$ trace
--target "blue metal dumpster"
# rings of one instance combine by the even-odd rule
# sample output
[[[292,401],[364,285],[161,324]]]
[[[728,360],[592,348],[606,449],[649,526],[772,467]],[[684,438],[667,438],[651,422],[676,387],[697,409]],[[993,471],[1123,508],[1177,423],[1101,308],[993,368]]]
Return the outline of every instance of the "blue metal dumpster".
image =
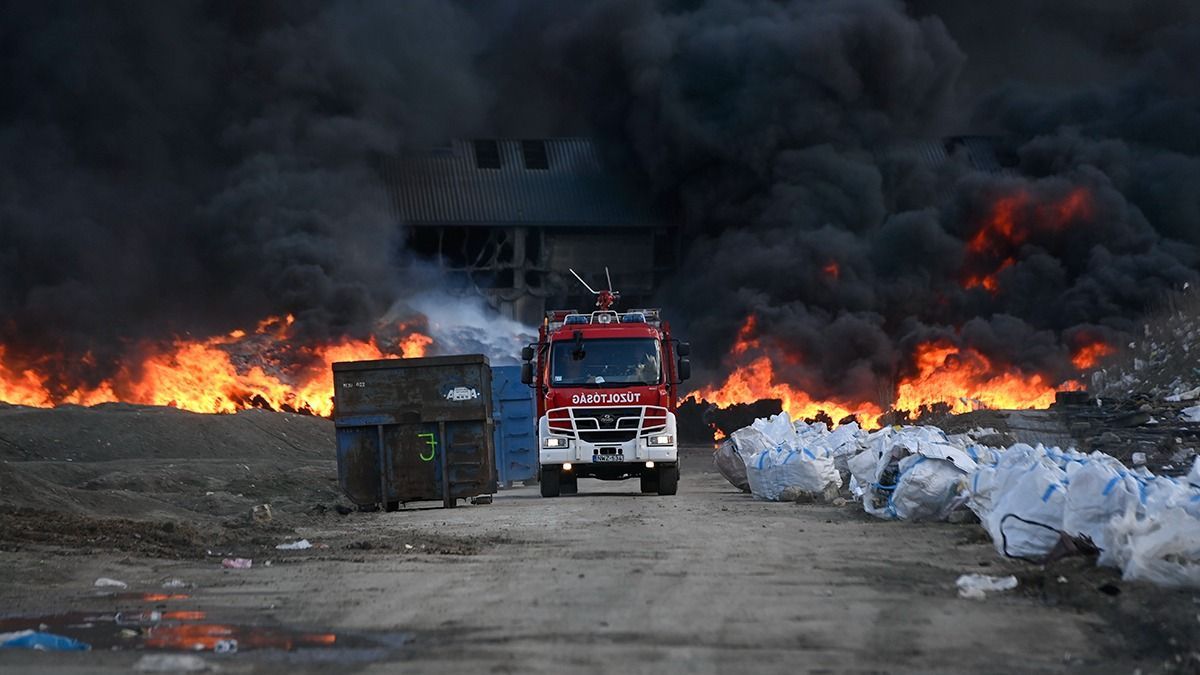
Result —
[[[339,483],[349,499],[361,507],[379,504],[393,511],[403,502],[441,499],[445,507],[453,507],[457,500],[496,492],[493,437],[491,370],[484,354],[425,358],[333,363],[335,425]]]
[[[496,366],[492,368],[493,415],[495,426],[495,460],[499,484],[510,488],[515,482],[534,481],[537,475],[538,453],[534,419],[535,411],[531,388],[520,381],[520,365]]]

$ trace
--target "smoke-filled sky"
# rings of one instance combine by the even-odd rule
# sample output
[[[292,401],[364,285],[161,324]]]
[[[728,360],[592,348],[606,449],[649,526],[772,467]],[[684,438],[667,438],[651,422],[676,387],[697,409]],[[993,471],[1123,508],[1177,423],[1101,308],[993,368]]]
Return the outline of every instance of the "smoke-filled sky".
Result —
[[[369,158],[457,137],[591,135],[606,141],[618,169],[654,194],[685,232],[686,264],[661,297],[693,343],[701,374],[715,378],[745,317],[756,314],[758,335],[788,379],[814,395],[866,401],[909,366],[914,344],[937,337],[974,347],[1001,363],[1066,379],[1073,347],[1096,338],[1116,342],[1164,291],[1196,279],[1200,259],[1200,8],[1187,1],[966,3],[949,0],[734,1],[426,2],[4,2],[0,30],[0,335],[8,360],[42,361],[52,353],[68,379],[101,378],[142,342],[181,333],[211,335],[290,311],[307,339],[365,334],[395,303],[414,300],[438,281],[406,260]],[[940,167],[916,160],[904,143],[959,134],[987,134],[1003,139],[1014,165],[1003,174],[977,171],[960,155]]]

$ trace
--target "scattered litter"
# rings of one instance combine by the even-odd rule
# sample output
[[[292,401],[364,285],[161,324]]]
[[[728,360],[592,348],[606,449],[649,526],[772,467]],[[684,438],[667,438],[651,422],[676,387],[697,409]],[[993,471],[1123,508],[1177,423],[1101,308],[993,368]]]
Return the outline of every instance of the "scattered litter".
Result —
[[[1147,462],[1147,456],[1145,452],[1134,452],[1131,456],[1131,463],[1135,466],[1145,466]]]
[[[415,547],[413,545],[406,543],[404,546],[406,550],[411,550]]]
[[[312,548],[312,544],[306,539],[302,539],[294,542],[281,544],[274,546],[278,550],[302,550]]]
[[[102,577],[95,580],[93,586],[99,588],[105,588],[112,587],[124,589],[128,588],[128,584],[122,581],[106,577]]]
[[[979,574],[966,574],[959,577],[956,582],[959,597],[963,598],[983,600],[987,593],[1011,590],[1017,587],[1018,582],[1015,576],[998,577]]]
[[[252,521],[256,523],[268,523],[272,521],[273,517],[271,508],[269,504],[261,504],[252,507],[250,514]]]
[[[229,569],[250,569],[252,566],[252,559],[240,558],[224,558],[222,561],[222,567]]]
[[[85,651],[91,649],[90,645],[71,638],[50,633],[30,630],[16,632],[0,633],[0,648],[30,649],[40,651]]]
[[[1200,422],[1200,405],[1183,408],[1180,413],[1182,419],[1187,422]]]
[[[1200,588],[1200,519],[1178,506],[1170,505],[1151,510],[1142,518],[1138,518],[1136,505],[1130,505],[1124,516],[1112,522],[1110,536],[1114,546],[1113,558],[1121,568],[1123,579],[1149,581],[1161,585]]]
[[[214,646],[214,653],[236,653],[238,650],[238,641],[235,639],[218,640]]]
[[[178,673],[201,672],[209,670],[210,666],[205,660],[195,655],[183,654],[150,654],[142,657],[134,664],[133,669],[138,672],[161,672]]]
[[[167,589],[177,589],[190,587],[190,584],[179,579],[174,578],[163,582],[162,588]]]

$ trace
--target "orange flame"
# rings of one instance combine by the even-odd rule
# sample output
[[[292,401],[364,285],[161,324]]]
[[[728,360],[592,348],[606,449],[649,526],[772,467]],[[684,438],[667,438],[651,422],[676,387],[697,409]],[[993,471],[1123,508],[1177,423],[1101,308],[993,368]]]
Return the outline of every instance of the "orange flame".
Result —
[[[1053,403],[1057,389],[1079,389],[1079,383],[1069,382],[1057,388],[1053,386],[1040,374],[1027,375],[1009,371],[997,371],[989,360],[976,350],[945,345],[926,343],[918,346],[916,354],[917,375],[900,382],[894,406],[896,410],[917,411],[922,407],[942,403],[948,405],[952,412],[960,413],[982,408],[1023,409],[1045,408]]]
[[[1110,345],[1100,341],[1083,345],[1075,351],[1072,357],[1072,361],[1076,368],[1082,371],[1090,370],[1103,358],[1115,353],[1115,349]]]
[[[784,410],[794,419],[814,417],[819,411],[824,411],[836,421],[850,415],[858,415],[861,421],[869,425],[876,425],[882,412],[879,407],[873,404],[815,400],[807,394],[785,383],[777,382],[770,358],[764,355],[756,358],[748,365],[737,369],[718,387],[703,388],[690,395],[699,400],[704,400],[724,408],[736,403],[751,402],[762,399],[780,399]]]
[[[971,269],[964,274],[962,285],[968,289],[980,287],[994,294],[999,290],[998,277],[1000,272],[1016,263],[1016,254],[1019,248],[1028,238],[1032,228],[1047,230],[1059,230],[1079,220],[1090,218],[1092,210],[1090,196],[1086,188],[1076,188],[1062,199],[1033,206],[1031,196],[1024,191],[997,199],[991,207],[988,217],[967,243]],[[991,271],[979,271],[978,267],[990,267]]]
[[[836,261],[831,261],[822,268],[823,273],[829,278],[836,281],[840,278],[840,267]]]
[[[424,356],[433,341],[430,337],[401,324],[398,328],[403,334],[394,347],[383,348],[374,337],[363,340],[348,339],[315,347],[298,346],[291,343],[290,329],[295,320],[292,316],[265,318],[252,333],[238,329],[226,335],[200,340],[179,338],[165,348],[153,349],[139,364],[121,369],[113,378],[92,388],[80,388],[57,396],[48,387],[49,377],[33,369],[15,371],[5,366],[5,349],[0,345],[0,401],[36,407],[50,407],[65,403],[84,405],[121,401],[131,403],[170,406],[201,413],[229,413],[252,407],[311,413],[328,417],[332,412],[332,362],[379,359],[395,356],[410,358]],[[308,365],[297,372],[287,372],[277,361],[280,353],[304,356]]]
[[[1045,408],[1054,402],[1056,391],[1080,389],[1080,383],[1071,380],[1054,387],[1042,374],[1028,374],[998,367],[977,350],[931,342],[918,345],[914,355],[915,373],[900,380],[891,409],[913,413],[942,403],[956,414],[984,408],[1019,409]],[[820,400],[787,383],[778,381],[771,359],[766,355],[758,355],[736,369],[720,384],[700,389],[689,395],[722,407],[764,399],[780,399],[783,409],[794,419],[813,418],[822,410],[836,421],[854,414],[865,428],[877,426],[884,411],[880,405],[870,401]],[[752,316],[745,322],[731,351],[733,357],[743,357],[748,351],[759,348],[758,340],[750,337],[757,325]]]

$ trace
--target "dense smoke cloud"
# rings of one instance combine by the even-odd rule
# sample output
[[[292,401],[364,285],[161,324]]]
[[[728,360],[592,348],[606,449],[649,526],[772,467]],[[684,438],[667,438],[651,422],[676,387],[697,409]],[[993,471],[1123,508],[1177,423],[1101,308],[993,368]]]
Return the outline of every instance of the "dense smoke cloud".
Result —
[[[317,340],[340,335],[364,336],[411,282],[399,257],[402,239],[370,162],[370,156],[428,144],[474,128],[487,106],[488,91],[472,74],[477,35],[463,11],[437,0],[399,3],[209,3],[205,2],[5,3],[0,30],[0,339],[11,365],[40,361],[40,369],[63,369],[71,382],[105,377],[141,342],[186,333],[202,336],[252,326],[264,317],[292,313],[299,339]],[[67,356],[46,363],[46,353]]]
[[[616,0],[584,4],[551,2],[115,3],[7,5],[0,33],[0,341],[11,359],[92,354],[85,370],[95,378],[140,341],[190,331],[202,335],[251,324],[265,316],[292,313],[304,338],[366,334],[378,318],[438,282],[408,264],[370,157],[458,137],[592,135],[604,140],[612,162],[634,183],[647,186],[684,232],[687,254],[662,299],[693,343],[701,377],[717,378],[745,318],[757,316],[754,336],[787,381],[819,397],[874,401],[911,366],[915,345],[932,340],[974,347],[998,363],[1061,380],[1074,375],[1071,352],[1087,342],[1120,340],[1163,291],[1196,278],[1200,204],[1200,19],[1187,2],[1004,4],[885,0],[645,2]],[[1009,160],[1004,171],[982,171],[961,145],[942,163],[925,162],[909,143],[966,133],[995,134]],[[998,204],[1009,204],[1013,236],[996,225]]]
[[[691,247],[682,272],[664,295],[697,345],[697,357],[715,376],[730,366],[728,350],[745,317],[759,317],[753,333],[787,381],[818,397],[855,401],[878,400],[889,382],[911,370],[914,348],[931,340],[976,348],[1002,368],[1015,368],[1060,382],[1074,375],[1072,352],[1090,341],[1116,342],[1163,292],[1196,278],[1198,100],[1198,13],[1186,4],[1062,3],[1049,10],[1037,2],[990,8],[955,3],[878,2],[709,2],[655,10],[616,2],[585,17],[558,16],[535,31],[548,53],[541,76],[588,102],[598,125],[631,150],[631,165],[679,209]],[[963,148],[938,167],[904,150],[911,140],[934,139],[967,131],[993,133],[1013,160],[1005,170],[980,170]],[[581,78],[577,55],[611,55]]]

